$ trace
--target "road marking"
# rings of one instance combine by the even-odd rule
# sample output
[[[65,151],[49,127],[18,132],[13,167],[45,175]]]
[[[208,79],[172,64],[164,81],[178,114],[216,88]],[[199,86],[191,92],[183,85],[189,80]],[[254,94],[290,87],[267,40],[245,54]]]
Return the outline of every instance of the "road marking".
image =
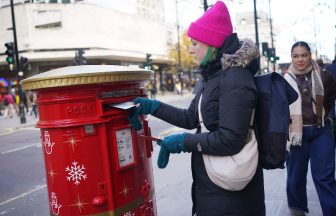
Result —
[[[7,132],[0,133],[0,136],[2,136],[10,134],[15,132],[16,130],[13,128],[8,128],[4,130],[7,130]]]
[[[24,197],[38,191],[43,189],[46,188],[46,184],[42,185],[38,185],[36,188],[29,191],[21,194],[15,197],[9,199],[1,203],[0,202],[0,206],[4,205],[16,200]]]
[[[13,149],[2,152],[1,151],[1,155],[3,155],[11,153],[22,150],[33,147],[40,147],[41,145],[41,143],[33,143],[35,144],[28,145]]]
[[[23,130],[40,130],[39,128],[29,127],[24,127],[20,128],[7,128],[3,129],[7,132],[0,133],[0,137],[6,135],[10,134]]]

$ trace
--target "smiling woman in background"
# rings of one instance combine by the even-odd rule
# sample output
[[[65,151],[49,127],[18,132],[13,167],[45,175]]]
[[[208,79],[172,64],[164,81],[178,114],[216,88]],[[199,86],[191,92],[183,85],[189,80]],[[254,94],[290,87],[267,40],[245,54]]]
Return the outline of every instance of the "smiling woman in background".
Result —
[[[310,161],[312,175],[324,216],[336,216],[336,193],[335,170],[335,142],[332,136],[328,114],[336,97],[336,84],[330,74],[320,68],[315,61],[312,61],[310,47],[306,42],[300,41],[292,45],[291,54],[292,61],[287,74],[284,75],[286,79],[298,93],[299,97],[297,101],[290,105],[290,113],[292,122],[289,129],[289,140],[288,144],[289,156],[287,160],[287,198],[289,207],[292,215],[303,215],[308,212],[306,186],[307,182],[308,161]]]

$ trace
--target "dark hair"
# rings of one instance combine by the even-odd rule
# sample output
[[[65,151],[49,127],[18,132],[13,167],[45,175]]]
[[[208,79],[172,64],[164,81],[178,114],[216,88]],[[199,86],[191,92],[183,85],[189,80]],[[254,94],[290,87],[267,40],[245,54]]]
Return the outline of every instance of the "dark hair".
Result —
[[[309,45],[305,42],[303,41],[299,41],[295,43],[294,43],[291,49],[291,53],[292,53],[294,48],[298,46],[302,46],[306,48],[310,54],[311,52]]]

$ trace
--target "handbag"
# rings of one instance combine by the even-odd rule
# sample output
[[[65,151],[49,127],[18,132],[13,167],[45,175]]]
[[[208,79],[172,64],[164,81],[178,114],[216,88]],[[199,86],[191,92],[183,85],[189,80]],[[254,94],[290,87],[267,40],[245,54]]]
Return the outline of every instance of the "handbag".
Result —
[[[250,128],[248,134],[247,142],[239,153],[231,156],[215,156],[203,154],[203,159],[206,171],[208,176],[213,183],[222,188],[226,190],[235,191],[239,191],[245,188],[246,185],[250,182],[254,175],[256,171],[258,163],[258,146],[254,131],[254,130]],[[198,108],[198,112],[200,123],[201,128],[201,132],[209,132],[205,126],[203,122],[201,111],[201,106],[202,94],[199,99]],[[253,122],[254,114],[254,110],[250,121]]]

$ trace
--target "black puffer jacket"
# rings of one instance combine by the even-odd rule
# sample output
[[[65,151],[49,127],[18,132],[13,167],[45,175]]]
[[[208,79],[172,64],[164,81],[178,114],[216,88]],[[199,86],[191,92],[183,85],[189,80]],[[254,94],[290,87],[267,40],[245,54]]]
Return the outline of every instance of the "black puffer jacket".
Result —
[[[160,107],[155,114],[155,116],[172,124],[182,128],[191,129],[197,128],[199,124],[197,107],[201,93],[202,95],[201,111],[205,126],[211,132],[205,133],[187,134],[185,141],[185,145],[188,152],[192,152],[192,162],[193,184],[192,192],[193,204],[193,212],[197,212],[197,216],[218,216],[229,215],[242,216],[265,215],[263,179],[263,175],[261,167],[259,165],[255,175],[252,180],[242,191],[234,192],[225,190],[215,185],[208,177],[205,169],[202,154],[225,156],[236,154],[241,150],[246,142],[252,112],[256,103],[257,92],[253,77],[258,67],[258,50],[251,41],[239,41],[235,33],[225,40],[224,44],[220,50],[216,61],[209,63],[206,67],[201,68],[203,77],[203,85],[200,91],[195,96],[188,109],[179,109],[166,104],[161,103]]]

